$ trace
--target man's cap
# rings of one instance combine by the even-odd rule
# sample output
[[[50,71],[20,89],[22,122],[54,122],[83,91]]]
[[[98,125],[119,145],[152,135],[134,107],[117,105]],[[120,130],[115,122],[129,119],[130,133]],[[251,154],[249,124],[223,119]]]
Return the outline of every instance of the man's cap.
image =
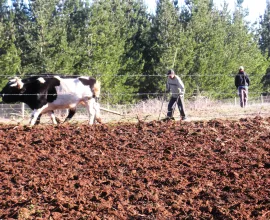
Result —
[[[174,70],[170,69],[167,73],[167,75],[169,75],[173,73],[174,75]]]
[[[239,70],[244,70],[244,68],[245,67],[241,66],[240,65]]]

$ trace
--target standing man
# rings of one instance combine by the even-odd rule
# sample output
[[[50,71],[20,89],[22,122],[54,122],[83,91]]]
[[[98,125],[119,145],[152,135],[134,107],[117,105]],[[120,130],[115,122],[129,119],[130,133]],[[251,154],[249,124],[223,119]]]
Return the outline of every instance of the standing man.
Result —
[[[187,119],[186,118],[184,107],[184,96],[185,90],[184,85],[182,81],[179,76],[178,77],[172,69],[167,72],[167,77],[168,77],[166,85],[166,92],[171,92],[172,95],[169,102],[168,107],[167,118],[169,119],[173,119],[173,115],[175,107],[175,105],[177,105],[180,113],[180,118],[183,120]]]
[[[235,77],[235,85],[238,90],[238,92],[240,99],[240,105],[241,107],[245,107],[247,102],[248,96],[248,88],[250,84],[250,81],[248,76],[244,71],[244,67],[242,66],[239,67],[239,71],[238,73]],[[244,90],[244,97],[242,97],[241,89],[242,90]]]

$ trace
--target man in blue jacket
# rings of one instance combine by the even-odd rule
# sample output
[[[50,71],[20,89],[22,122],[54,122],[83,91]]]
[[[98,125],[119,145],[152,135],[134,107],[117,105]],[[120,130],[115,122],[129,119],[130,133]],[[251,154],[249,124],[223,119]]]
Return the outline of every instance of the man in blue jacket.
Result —
[[[185,90],[184,85],[182,81],[179,76],[177,76],[173,70],[169,70],[167,73],[168,78],[167,81],[166,86],[166,90],[167,92],[171,92],[172,95],[169,102],[168,107],[167,118],[170,119],[170,118],[173,119],[173,112],[175,108],[174,106],[177,105],[180,113],[180,118],[183,120],[187,119],[186,118],[184,107],[184,96]]]
[[[247,102],[248,96],[248,88],[250,84],[250,81],[248,75],[245,73],[243,65],[239,67],[239,71],[238,73],[235,77],[235,85],[238,90],[238,92],[240,99],[240,105],[241,107],[245,107]],[[243,96],[242,98],[241,90],[244,90],[245,93],[244,98]],[[243,100],[241,99],[243,98]]]

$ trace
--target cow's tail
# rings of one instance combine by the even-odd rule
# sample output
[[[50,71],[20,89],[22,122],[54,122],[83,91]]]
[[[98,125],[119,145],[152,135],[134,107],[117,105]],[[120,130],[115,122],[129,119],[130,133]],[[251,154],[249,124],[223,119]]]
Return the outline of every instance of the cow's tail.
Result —
[[[97,80],[93,87],[93,89],[94,97],[99,98],[100,94],[100,82],[98,81]]]

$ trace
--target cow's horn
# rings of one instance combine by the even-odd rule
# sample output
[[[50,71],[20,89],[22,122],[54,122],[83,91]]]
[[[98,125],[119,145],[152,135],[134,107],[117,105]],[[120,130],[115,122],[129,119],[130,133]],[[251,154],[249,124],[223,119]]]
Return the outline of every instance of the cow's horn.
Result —
[[[18,88],[21,89],[22,89],[24,84],[23,83],[21,79],[18,79],[17,82]]]
[[[10,87],[15,87],[19,84],[17,82],[12,84],[11,83]]]
[[[14,78],[9,80],[9,82],[13,82],[13,83],[17,81],[17,77]]]
[[[21,79],[17,78],[15,78],[16,80],[17,81],[9,86],[14,87],[18,87],[18,89],[22,89],[24,84],[23,83]],[[12,80],[11,82],[13,82]]]

